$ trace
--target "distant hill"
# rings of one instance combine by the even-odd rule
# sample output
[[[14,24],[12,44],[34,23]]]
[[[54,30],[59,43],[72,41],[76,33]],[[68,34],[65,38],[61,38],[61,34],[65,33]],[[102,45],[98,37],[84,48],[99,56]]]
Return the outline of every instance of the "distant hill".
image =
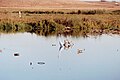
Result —
[[[0,0],[0,7],[27,7],[40,6],[50,6],[48,5],[55,6],[59,6],[65,3],[72,3],[70,2],[75,3],[79,0]]]
[[[22,7],[37,8],[60,8],[65,9],[63,8],[68,9],[85,9],[83,8],[88,9],[96,9],[97,7],[97,9],[101,8],[99,9],[109,8],[113,9],[116,8],[120,9],[120,6],[116,6],[114,2],[82,2],[79,0],[0,0],[0,7]]]

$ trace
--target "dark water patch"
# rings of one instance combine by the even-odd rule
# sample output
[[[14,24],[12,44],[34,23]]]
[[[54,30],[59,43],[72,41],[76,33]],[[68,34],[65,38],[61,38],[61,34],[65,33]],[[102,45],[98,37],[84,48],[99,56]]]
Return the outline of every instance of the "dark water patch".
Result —
[[[52,44],[52,46],[56,46],[56,44]]]
[[[45,62],[37,62],[37,64],[41,65],[45,64]]]
[[[28,64],[33,65],[33,63],[31,62]]]
[[[14,55],[15,56],[17,57],[21,55],[17,52],[15,52]]]

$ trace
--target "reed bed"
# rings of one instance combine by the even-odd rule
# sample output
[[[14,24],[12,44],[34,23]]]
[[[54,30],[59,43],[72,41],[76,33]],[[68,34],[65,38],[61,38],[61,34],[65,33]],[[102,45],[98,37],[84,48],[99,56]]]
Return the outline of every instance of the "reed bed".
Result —
[[[49,35],[52,34],[67,34],[69,33],[73,35],[77,34],[81,34],[82,31],[82,34],[97,33],[99,34],[104,33],[108,33],[110,32],[116,34],[120,34],[120,10],[111,11],[99,10],[88,10],[82,11],[84,10],[65,11],[31,11],[23,10],[25,11],[21,11],[21,17],[19,17],[18,11],[10,11],[12,12],[6,11],[0,12],[0,32],[31,32],[31,33],[33,32],[37,34]],[[66,28],[71,28],[68,30],[66,30]]]

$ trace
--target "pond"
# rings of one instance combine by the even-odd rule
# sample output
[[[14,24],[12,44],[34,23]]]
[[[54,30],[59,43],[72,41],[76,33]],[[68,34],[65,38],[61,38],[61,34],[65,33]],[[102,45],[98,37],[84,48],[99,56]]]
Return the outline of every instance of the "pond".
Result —
[[[61,35],[62,36],[46,36],[48,37],[43,36],[39,36],[33,33],[33,34],[25,32],[26,33],[3,34],[2,32],[0,35],[0,79],[3,80],[120,80],[120,75],[119,77],[120,71],[120,36],[116,35],[111,35],[103,34],[99,36],[90,36],[85,38],[83,37],[77,37],[67,36],[65,37]]]

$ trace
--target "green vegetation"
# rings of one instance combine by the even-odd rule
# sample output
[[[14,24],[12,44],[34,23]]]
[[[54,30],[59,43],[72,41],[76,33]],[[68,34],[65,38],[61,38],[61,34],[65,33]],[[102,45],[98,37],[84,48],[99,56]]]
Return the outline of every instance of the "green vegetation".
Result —
[[[6,14],[4,13],[2,14],[8,17],[6,17],[2,16],[0,19],[0,33],[10,33],[23,32],[27,32],[34,33],[38,35],[42,35],[46,36],[51,35],[62,35],[60,34],[67,36],[65,35],[79,36],[83,35],[82,36],[86,37],[89,35],[94,35],[98,34],[99,35],[108,33],[119,34],[120,34],[120,10],[111,11],[99,10],[85,10],[87,11],[79,10],[73,11],[67,12],[69,11],[64,11],[60,10],[62,11],[20,11],[22,12],[22,16],[20,19],[18,16],[18,11],[12,11],[12,13],[8,12]]]
[[[4,32],[8,33],[13,32],[26,32],[32,30],[32,27],[27,25],[28,24],[20,23],[15,23],[3,22],[5,23],[1,23],[0,26],[0,32]]]

